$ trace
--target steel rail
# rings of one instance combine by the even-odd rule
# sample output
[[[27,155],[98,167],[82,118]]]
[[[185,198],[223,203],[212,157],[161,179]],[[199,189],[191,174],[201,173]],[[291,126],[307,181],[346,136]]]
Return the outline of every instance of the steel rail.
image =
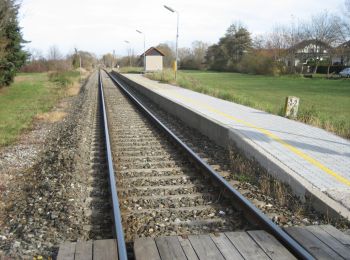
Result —
[[[207,173],[228,191],[234,200],[236,207],[242,210],[247,218],[254,224],[258,224],[259,227],[273,235],[294,255],[299,259],[313,259],[315,258],[278,226],[274,223],[261,211],[257,208],[247,199],[235,189],[221,176],[215,171],[190,148],[168,128],[149,110],[125,87],[125,83],[115,77],[116,72],[113,74],[106,72],[112,80],[141,111],[148,117],[164,132],[176,143],[185,150],[188,155]]]
[[[107,114],[105,105],[104,96],[103,86],[101,73],[99,70],[99,88],[101,100],[101,108],[103,112],[104,129],[104,133],[106,146],[108,169],[110,189],[111,194],[112,198],[113,216],[114,226],[114,232],[117,240],[118,252],[119,260],[126,260],[128,259],[122,224],[118,197],[116,187],[115,173],[114,171],[112,155],[109,135]]]

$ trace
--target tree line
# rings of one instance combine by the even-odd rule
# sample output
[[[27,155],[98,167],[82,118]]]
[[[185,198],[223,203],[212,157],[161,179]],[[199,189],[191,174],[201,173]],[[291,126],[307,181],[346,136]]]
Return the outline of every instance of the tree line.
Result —
[[[34,49],[29,50],[30,56],[25,65],[21,69],[22,72],[41,72],[56,71],[60,72],[75,69],[81,68],[86,70],[90,70],[94,68],[99,62],[97,57],[92,53],[86,51],[78,50],[76,47],[73,52],[64,56],[56,45],[52,45],[45,56],[40,50]]]
[[[179,59],[178,63],[180,69],[202,69],[260,74],[279,74],[296,71],[296,66],[288,66],[287,61],[294,64],[296,48],[301,47],[300,43],[312,40],[317,49],[327,48],[328,58],[320,60],[319,55],[316,51],[313,58],[308,57],[308,63],[313,66],[315,73],[319,65],[327,65],[329,70],[333,56],[341,54],[350,57],[350,0],[345,0],[343,10],[337,15],[326,12],[313,16],[307,21],[294,21],[288,25],[275,26],[272,31],[263,35],[254,35],[241,23],[235,23],[230,25],[223,36],[213,45],[200,41],[194,41],[191,47],[179,48]],[[104,55],[99,59],[92,53],[75,49],[71,54],[62,55],[57,46],[51,46],[46,56],[41,51],[33,49],[27,52],[23,50],[23,46],[26,42],[22,36],[18,21],[19,4],[14,0],[0,0],[0,87],[11,84],[17,71],[32,72],[56,71],[74,69],[81,67],[90,70],[98,64],[103,64],[107,67],[126,66],[142,66],[143,59],[133,53],[132,49],[128,49],[128,56],[118,57],[114,54],[108,53]],[[162,43],[155,47],[165,54],[164,61],[164,67],[171,67],[175,57],[174,46],[168,43]]]
[[[227,30],[225,35],[215,44],[209,46],[205,56],[206,65],[208,69],[223,71],[233,71],[258,74],[278,74],[291,72],[295,72],[295,55],[299,48],[306,47],[308,43],[313,45],[312,53],[308,53],[308,64],[314,67],[316,73],[318,65],[324,65],[329,67],[332,63],[332,58],[336,55],[344,55],[350,59],[350,45],[348,41],[350,38],[350,0],[345,0],[344,9],[339,16],[325,12],[313,16],[307,21],[299,21],[286,25],[275,26],[272,31],[264,35],[260,35],[253,37],[246,27],[240,23],[232,24]],[[320,59],[320,53],[326,49],[328,58]],[[286,61],[291,61],[289,66]]]
[[[327,66],[329,73],[329,68],[332,64],[332,57],[344,55],[350,60],[350,38],[350,0],[345,0],[343,10],[339,10],[339,15],[331,14],[326,11],[322,13],[312,16],[310,19],[302,21],[293,21],[287,25],[279,25],[274,27],[271,32],[261,35],[254,35],[241,23],[234,23],[229,26],[224,36],[221,37],[217,43],[210,45],[204,42],[198,41],[193,42],[191,48],[179,48],[179,69],[204,69],[220,71],[228,71],[259,74],[272,74],[295,73],[298,68],[295,67],[296,52],[310,44],[313,46],[313,50],[308,53],[307,62],[309,66],[313,67],[315,73],[320,65]],[[164,67],[171,67],[172,62],[175,58],[174,48],[166,43],[155,46],[165,54],[164,61]],[[122,66],[129,64],[139,65],[142,60],[133,55],[132,57],[123,57],[119,60]],[[320,55],[325,49],[327,53],[327,57],[320,59]]]
[[[29,72],[65,71],[81,67],[85,69],[93,69],[99,61],[95,55],[89,52],[79,50],[75,49],[73,53],[64,56],[60,51],[57,46],[51,46],[48,51],[47,55],[43,55],[40,50],[35,49],[24,51],[24,44],[29,42],[24,40],[19,26],[18,15],[20,4],[15,0],[0,0],[0,88],[4,86],[10,85],[18,71]]]

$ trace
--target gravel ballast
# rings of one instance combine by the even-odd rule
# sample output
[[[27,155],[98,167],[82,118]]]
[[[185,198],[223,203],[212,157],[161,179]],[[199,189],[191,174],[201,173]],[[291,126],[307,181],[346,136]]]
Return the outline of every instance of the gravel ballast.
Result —
[[[11,180],[7,183],[6,188],[1,195],[2,205],[0,215],[0,252],[9,256],[17,257],[41,255],[46,256],[56,255],[58,245],[62,242],[68,240],[72,241],[90,239],[90,232],[91,220],[85,213],[90,210],[91,204],[88,200],[91,189],[89,185],[90,154],[92,133],[91,127],[96,113],[97,91],[97,74],[95,71],[81,89],[80,93],[75,97],[70,99],[66,117],[61,121],[51,126],[49,131],[43,134],[44,146],[37,156],[32,157],[29,151],[28,156],[33,163],[16,172],[12,172]]]

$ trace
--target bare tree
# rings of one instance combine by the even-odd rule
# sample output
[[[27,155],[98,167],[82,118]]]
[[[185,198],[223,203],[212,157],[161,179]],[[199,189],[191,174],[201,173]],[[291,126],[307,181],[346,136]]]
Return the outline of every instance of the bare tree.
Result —
[[[187,59],[192,56],[192,52],[190,48],[186,47],[182,47],[184,48],[179,48],[178,51],[178,57],[180,61]]]
[[[324,12],[312,17],[311,22],[305,25],[305,34],[309,39],[313,39],[324,42],[328,44],[333,46],[342,42],[343,38],[343,28],[341,20],[338,16],[330,14],[326,11]]]
[[[31,62],[39,60],[42,60],[44,58],[41,50],[40,49],[32,48],[29,50],[30,56],[30,60]]]
[[[287,58],[290,64],[287,64],[293,73],[295,69],[294,67],[295,63],[295,53],[294,46],[299,42],[305,39],[305,34],[302,28],[302,24],[300,23],[295,24],[293,21],[289,26],[281,26],[281,25],[274,27],[271,33],[267,35],[266,44],[266,48],[271,50],[274,61],[280,63]]]
[[[252,40],[253,42],[253,48],[256,49],[262,49],[266,47],[266,37],[263,35],[255,35]]]
[[[344,4],[343,17],[344,35],[344,39],[348,40],[350,37],[350,0],[345,0]]]
[[[173,62],[175,59],[175,55],[174,48],[167,43],[162,43],[156,46],[156,48],[160,50],[165,56],[163,60],[164,60],[164,66],[167,67],[172,67]]]
[[[54,45],[50,47],[47,55],[47,59],[49,70],[60,71],[66,71],[72,68],[72,63],[68,56],[66,57],[64,57],[57,46]]]
[[[47,59],[50,61],[56,61],[62,59],[63,57],[57,46],[54,45],[50,47],[48,53]]]
[[[103,64],[107,67],[113,68],[115,66],[114,62],[114,58],[113,54],[109,53],[108,53],[104,55],[103,54],[102,60]]]
[[[200,69],[202,68],[205,62],[205,56],[207,52],[209,45],[210,44],[200,41],[194,41],[192,44],[192,51],[195,68]]]
[[[308,39],[314,40],[314,58],[315,64],[314,73],[316,73],[320,61],[325,52],[328,56],[328,73],[329,75],[329,70],[332,63],[332,57],[334,54],[334,48],[338,45],[344,41],[344,27],[340,17],[329,13],[326,11],[324,12],[312,17],[311,22],[305,25],[305,33]],[[327,44],[329,46],[326,49]]]
[[[273,52],[274,60],[276,61],[280,59],[284,56],[285,56],[286,49],[290,47],[290,45],[288,41],[286,36],[287,36],[286,28],[281,26],[276,26],[270,34],[268,34],[266,42],[266,46],[267,48],[272,50]]]

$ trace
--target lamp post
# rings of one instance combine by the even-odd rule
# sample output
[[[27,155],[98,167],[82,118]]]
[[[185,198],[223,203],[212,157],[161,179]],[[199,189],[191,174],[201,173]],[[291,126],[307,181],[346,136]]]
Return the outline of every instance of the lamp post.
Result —
[[[144,38],[144,50],[143,54],[144,58],[143,56],[144,59],[144,63],[143,61],[144,65],[144,72],[146,72],[146,65],[145,50],[145,35],[142,31],[138,30],[135,31],[141,34],[143,34]]]
[[[177,65],[178,57],[178,44],[179,28],[179,12],[172,8],[168,6],[164,5],[164,9],[165,8],[171,12],[174,13],[174,11],[177,15],[177,24],[176,41],[176,52],[175,69],[175,81],[177,77],[177,73],[178,63]]]
[[[132,67],[131,60],[131,53],[130,46],[130,42],[126,40],[123,41],[129,45],[128,53],[129,61],[129,66]]]

